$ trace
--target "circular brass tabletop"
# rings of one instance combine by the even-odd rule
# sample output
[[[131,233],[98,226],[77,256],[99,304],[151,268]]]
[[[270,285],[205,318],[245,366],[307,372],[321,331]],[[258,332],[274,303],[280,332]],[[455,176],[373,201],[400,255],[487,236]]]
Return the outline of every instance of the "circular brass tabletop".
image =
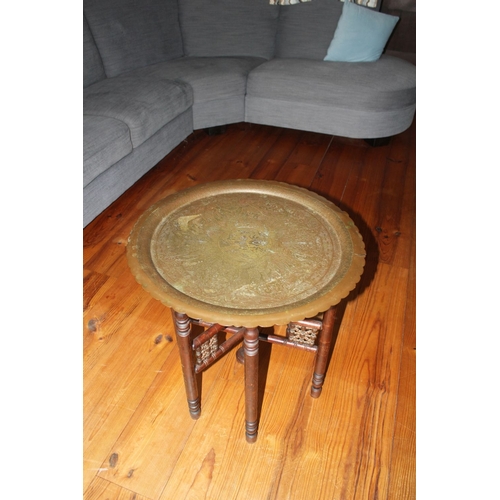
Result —
[[[264,327],[312,317],[336,304],[354,288],[362,273],[365,261],[364,244],[358,230],[348,215],[326,199],[306,189],[275,181],[243,180],[227,180],[214,182],[190,188],[167,197],[153,205],[139,218],[130,235],[127,251],[129,265],[136,279],[152,296],[168,306],[193,318],[225,325],[252,327]]]

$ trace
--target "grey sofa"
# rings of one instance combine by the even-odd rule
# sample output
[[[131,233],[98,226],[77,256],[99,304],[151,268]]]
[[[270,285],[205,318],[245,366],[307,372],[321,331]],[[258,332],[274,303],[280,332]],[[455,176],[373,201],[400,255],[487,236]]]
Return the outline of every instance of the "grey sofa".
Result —
[[[402,132],[411,125],[415,111],[415,66],[401,59],[384,55],[376,62],[352,63],[323,61],[342,11],[343,3],[337,0],[319,0],[287,6],[270,5],[268,0],[94,0],[84,0],[83,41],[84,52],[83,129],[83,204],[84,227],[191,133],[197,129],[214,127],[243,121],[364,139],[386,137]]]

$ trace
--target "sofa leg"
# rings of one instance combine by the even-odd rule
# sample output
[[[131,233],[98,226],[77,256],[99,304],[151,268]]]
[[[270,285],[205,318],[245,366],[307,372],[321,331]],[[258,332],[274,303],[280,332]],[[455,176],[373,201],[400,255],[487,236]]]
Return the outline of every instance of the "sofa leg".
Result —
[[[385,146],[388,145],[391,139],[391,136],[387,137],[385,137],[369,139],[365,139],[365,142],[369,144],[370,146],[375,147]]]
[[[226,129],[226,125],[223,125],[219,126],[209,127],[205,129],[206,133],[211,136],[219,135],[225,133]]]

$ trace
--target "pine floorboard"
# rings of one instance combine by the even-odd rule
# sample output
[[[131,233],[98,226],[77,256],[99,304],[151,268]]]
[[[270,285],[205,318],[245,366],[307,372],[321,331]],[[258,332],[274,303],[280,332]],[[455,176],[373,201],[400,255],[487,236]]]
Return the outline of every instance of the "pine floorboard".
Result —
[[[84,229],[83,311],[84,418],[83,495],[85,500],[245,499],[408,500],[416,499],[415,442],[416,268],[415,227],[416,126],[394,137],[388,145],[374,148],[359,140],[243,123],[228,126],[223,135],[211,136],[197,130]],[[247,444],[244,435],[244,371],[231,352],[202,374],[202,416],[194,422],[189,416],[170,310],[150,297],[135,281],[128,268],[126,257],[127,238],[138,216],[154,202],[174,192],[204,182],[235,178],[269,179],[292,183],[316,191],[349,213],[362,234],[367,252],[366,266],[358,287],[339,305],[332,352],[321,398],[313,400],[309,394],[314,358],[312,354],[278,345],[261,344],[260,374],[260,422],[257,443]]]

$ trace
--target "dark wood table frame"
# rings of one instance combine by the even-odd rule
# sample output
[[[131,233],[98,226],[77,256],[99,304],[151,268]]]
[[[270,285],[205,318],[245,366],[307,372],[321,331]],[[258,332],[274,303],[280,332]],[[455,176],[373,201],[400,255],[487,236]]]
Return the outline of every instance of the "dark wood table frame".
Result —
[[[251,328],[226,326],[207,323],[201,320],[190,319],[187,314],[172,310],[176,336],[179,349],[188,405],[190,414],[193,419],[198,419],[201,413],[200,395],[196,376],[207,368],[243,340],[243,346],[245,373],[245,420],[246,440],[250,443],[256,442],[257,437],[259,416],[258,412],[259,346],[259,340],[304,349],[316,353],[315,366],[312,379],[311,396],[315,398],[319,397],[322,391],[330,349],[335,318],[335,310],[333,306],[324,313],[322,321],[313,319],[289,323],[288,328],[297,325],[319,332],[317,345],[309,345],[291,341],[287,338],[275,335],[261,334],[258,327]],[[196,363],[194,352],[215,337],[219,333],[224,331],[232,336],[215,349],[201,363]],[[208,328],[204,332],[193,339],[192,334],[192,323]]]

